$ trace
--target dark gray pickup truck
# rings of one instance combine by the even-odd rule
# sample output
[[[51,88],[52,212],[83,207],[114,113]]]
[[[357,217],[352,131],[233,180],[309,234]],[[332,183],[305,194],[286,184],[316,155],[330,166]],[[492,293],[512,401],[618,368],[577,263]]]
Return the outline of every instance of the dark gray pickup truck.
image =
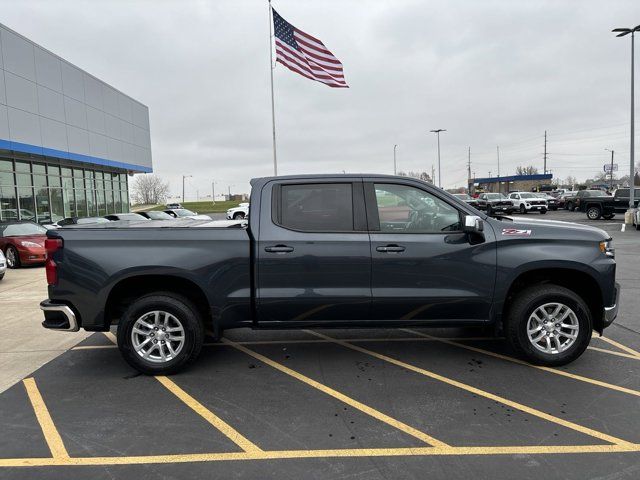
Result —
[[[322,327],[491,326],[495,333],[506,337],[517,353],[533,363],[558,366],[574,360],[586,349],[594,329],[601,333],[617,315],[619,289],[615,281],[616,264],[610,237],[601,229],[562,222],[492,218],[430,184],[404,177],[372,175],[326,175],[261,178],[253,180],[249,224],[219,229],[197,220],[129,223],[113,222],[92,226],[72,226],[47,232],[49,299],[42,302],[45,329],[106,331],[116,323],[118,345],[125,359],[142,373],[173,373],[198,357],[206,330],[220,337],[227,328],[277,329]]]

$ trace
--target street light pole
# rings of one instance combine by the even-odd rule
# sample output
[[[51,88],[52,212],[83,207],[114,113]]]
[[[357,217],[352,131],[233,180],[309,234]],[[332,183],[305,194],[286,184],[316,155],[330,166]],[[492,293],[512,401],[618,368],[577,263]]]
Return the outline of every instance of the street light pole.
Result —
[[[184,204],[185,200],[185,180],[186,178],[190,178],[193,176],[191,175],[183,175],[182,178],[182,201]]]
[[[396,154],[396,150],[398,146],[397,144],[394,144],[393,155],[394,153],[394,175],[397,175],[397,169]]]
[[[215,203],[215,181],[212,181],[212,201],[214,205]]]
[[[429,132],[436,133],[437,137],[437,146],[438,168],[438,185],[441,189],[442,188],[441,179],[441,171],[440,150],[440,139],[439,141],[440,132],[446,132],[446,129],[434,129],[436,130],[432,130]]]
[[[635,205],[635,187],[634,183],[635,171],[634,145],[635,129],[634,112],[635,108],[634,101],[634,36],[635,32],[640,31],[640,24],[633,28],[617,28],[611,31],[618,33],[617,37],[623,37],[630,33],[631,35],[631,105],[630,118],[631,122],[630,137],[630,176],[629,187],[630,191],[629,210],[633,209]]]

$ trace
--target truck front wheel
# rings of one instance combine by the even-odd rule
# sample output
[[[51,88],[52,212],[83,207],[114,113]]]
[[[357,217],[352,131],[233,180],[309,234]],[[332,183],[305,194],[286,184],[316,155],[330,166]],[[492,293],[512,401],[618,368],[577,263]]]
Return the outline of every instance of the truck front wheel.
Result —
[[[587,347],[590,341],[592,332],[592,321],[590,312],[584,301],[572,291],[559,285],[541,284],[525,289],[517,295],[510,307],[505,328],[507,339],[517,353],[533,364],[549,366],[559,366],[569,363],[579,357]]]
[[[152,375],[162,375],[175,373],[196,359],[201,351],[204,337],[203,325],[197,309],[188,299],[172,293],[162,292],[143,296],[131,304],[120,320],[117,333],[118,346],[122,355],[131,366],[142,373]]]

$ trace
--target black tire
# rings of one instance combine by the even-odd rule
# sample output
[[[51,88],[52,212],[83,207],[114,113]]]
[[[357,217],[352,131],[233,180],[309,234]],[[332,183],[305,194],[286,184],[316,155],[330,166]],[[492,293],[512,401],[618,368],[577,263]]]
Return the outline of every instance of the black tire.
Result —
[[[605,214],[607,215],[603,215],[603,218],[607,220],[612,220],[610,219],[614,218],[615,214]]]
[[[520,204],[519,211],[522,214],[526,214],[527,212],[526,208],[524,204]]]
[[[117,332],[118,347],[125,360],[135,369],[142,373],[150,375],[166,375],[175,373],[184,368],[191,363],[199,356],[204,340],[204,325],[196,307],[187,299],[179,295],[168,292],[158,292],[141,297],[132,303],[120,319]],[[184,330],[184,343],[182,348],[173,359],[160,363],[154,363],[144,359],[134,350],[131,332],[136,321],[146,313],[159,310],[165,311],[176,317],[182,325]]]
[[[7,267],[11,269],[16,269],[21,267],[21,262],[18,250],[14,246],[10,245],[5,249],[5,256],[7,260]],[[11,263],[9,260],[11,254],[14,260]]]
[[[588,219],[593,220],[598,220],[602,215],[602,211],[600,207],[596,205],[597,206],[591,206],[586,209],[586,215]]]
[[[0,281],[3,280],[3,279],[5,275],[4,273],[2,274],[0,274]]]
[[[551,210],[555,211],[559,210],[558,209],[557,205],[556,207],[551,207]]]
[[[507,340],[516,352],[530,363],[547,366],[558,366],[567,364],[578,358],[586,349],[591,339],[592,333],[592,320],[590,312],[583,299],[567,288],[552,284],[538,284],[519,292],[510,307],[506,318],[505,329]],[[537,307],[552,302],[562,303],[572,309],[577,318],[579,327],[578,336],[573,344],[563,352],[553,354],[543,352],[535,348],[527,336],[527,324],[530,316]]]
[[[547,212],[547,210],[546,209],[542,209],[541,211],[540,209],[540,214],[546,214]]]
[[[488,216],[492,216],[494,213],[492,207],[489,205],[487,205],[487,214]]]
[[[240,220],[245,218],[245,214],[241,212],[237,212],[233,215],[233,219],[236,220]]]
[[[574,210],[575,207],[574,207],[572,202],[568,202],[566,206],[567,210],[571,211],[575,211]]]

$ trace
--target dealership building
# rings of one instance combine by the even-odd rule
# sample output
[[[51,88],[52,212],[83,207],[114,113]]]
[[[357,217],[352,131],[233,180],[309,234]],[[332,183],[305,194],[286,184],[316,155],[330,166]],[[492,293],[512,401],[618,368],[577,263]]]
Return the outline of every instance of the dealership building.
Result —
[[[0,221],[15,220],[29,220],[46,223],[70,216],[92,216],[129,211],[128,175],[152,171],[148,107],[8,28],[0,24]]]

